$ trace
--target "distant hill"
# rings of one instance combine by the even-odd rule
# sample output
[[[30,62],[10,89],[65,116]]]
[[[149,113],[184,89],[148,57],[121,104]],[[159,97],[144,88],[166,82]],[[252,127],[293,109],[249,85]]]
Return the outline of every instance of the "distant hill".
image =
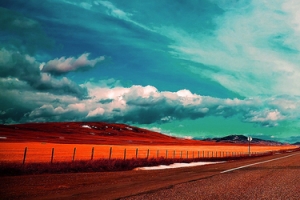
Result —
[[[300,142],[295,142],[297,143],[293,143],[293,145],[300,145]]]
[[[108,144],[112,145],[125,144],[148,144],[157,145],[155,144],[164,145],[195,145],[210,144],[214,142],[205,142],[197,140],[185,139],[168,136],[160,133],[124,124],[119,124],[99,122],[53,122],[49,123],[29,123],[25,124],[3,125],[0,124],[0,142],[40,142],[82,144]]]
[[[231,135],[227,136],[218,138],[210,138],[204,139],[204,141],[208,141],[221,142],[230,143],[245,144],[249,142],[248,139],[248,137],[243,135]],[[269,140],[265,140],[256,138],[252,138],[251,144],[269,145],[284,145],[283,143]]]

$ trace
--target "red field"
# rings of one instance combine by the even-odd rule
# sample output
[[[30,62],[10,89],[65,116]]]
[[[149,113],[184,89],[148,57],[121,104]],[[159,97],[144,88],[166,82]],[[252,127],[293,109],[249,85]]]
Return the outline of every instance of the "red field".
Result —
[[[28,124],[12,125],[8,126],[4,125],[0,125],[0,162],[22,162],[24,157],[24,151],[27,146],[26,162],[50,162],[52,153],[52,148],[54,148],[53,162],[60,161],[69,161],[73,160],[73,155],[75,160],[87,160],[91,159],[92,153],[92,148],[94,148],[93,159],[104,158],[134,158],[137,156],[139,158],[153,157],[184,158],[218,156],[218,157],[229,156],[234,153],[241,154],[248,154],[248,145],[242,144],[235,144],[207,142],[185,139],[181,139],[164,135],[159,133],[122,124],[115,124],[83,122],[77,123],[71,122],[69,123],[50,123]],[[297,148],[291,145],[281,146],[267,146],[251,145],[251,152],[262,152]],[[74,156],[74,147],[76,151]]]

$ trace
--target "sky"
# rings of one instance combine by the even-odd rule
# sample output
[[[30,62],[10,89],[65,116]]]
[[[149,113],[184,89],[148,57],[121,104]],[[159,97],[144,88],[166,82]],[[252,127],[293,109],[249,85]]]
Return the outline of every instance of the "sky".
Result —
[[[97,121],[128,124],[174,136],[199,139],[237,134],[292,143],[300,140],[300,2],[296,0],[191,0],[155,0],[151,1],[125,0],[53,0],[35,1],[11,0],[0,2],[0,123],[7,124],[38,122]]]

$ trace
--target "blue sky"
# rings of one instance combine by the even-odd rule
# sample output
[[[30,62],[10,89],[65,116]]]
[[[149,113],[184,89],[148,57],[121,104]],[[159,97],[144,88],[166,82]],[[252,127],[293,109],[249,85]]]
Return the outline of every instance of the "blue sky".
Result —
[[[176,0],[142,1],[138,0],[120,1],[80,0],[82,1],[60,0],[31,1],[14,0],[0,3],[0,120],[5,124],[35,122],[62,121],[102,121],[118,123],[125,123],[154,130],[174,136],[200,138],[224,136],[230,134],[240,134],[286,142],[300,141],[300,52],[300,13],[300,3],[296,0],[285,1],[281,0],[268,1],[256,0],[220,0],[184,1]]]

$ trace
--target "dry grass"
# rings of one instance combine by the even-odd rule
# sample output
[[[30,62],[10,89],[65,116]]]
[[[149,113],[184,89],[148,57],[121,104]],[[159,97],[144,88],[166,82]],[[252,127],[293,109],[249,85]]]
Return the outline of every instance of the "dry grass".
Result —
[[[121,159],[103,159],[93,160],[83,161],[85,160],[77,161],[62,162],[46,163],[25,163],[25,164],[9,162],[10,163],[0,163],[0,176],[12,176],[25,175],[50,173],[61,173],[94,172],[98,172],[121,171],[132,170],[139,167],[151,166],[166,165],[177,163],[185,163],[207,161],[213,162],[214,161],[225,161],[230,160],[247,159],[251,157],[244,155],[236,155],[229,157],[224,157],[190,158],[163,158],[165,157],[153,158],[148,159],[144,158]],[[255,157],[270,155],[273,153],[271,151],[266,153],[253,155]]]
[[[191,146],[170,146],[162,145],[156,146],[134,145],[136,146],[124,145],[102,145],[80,144],[63,144],[47,143],[30,142],[26,143],[0,143],[0,162],[16,162],[22,163],[24,154],[25,147],[27,147],[26,163],[31,163],[50,162],[51,158],[52,148],[54,148],[54,157],[53,162],[72,161],[73,157],[74,148],[76,148],[75,160],[91,160],[92,149],[94,146],[94,159],[108,159],[110,154],[110,147],[112,150],[111,159],[124,159],[124,151],[126,148],[126,159],[136,158],[136,150],[138,147],[138,158],[146,158],[149,150],[149,158],[167,157],[168,158],[190,158],[205,157],[215,156],[222,157],[224,151],[224,155],[231,155],[233,152],[247,154],[248,152],[248,145],[213,145]],[[251,152],[261,152],[282,150],[295,148],[295,146],[259,146],[251,145]]]
[[[226,160],[230,159],[244,159],[248,157],[248,145],[213,145],[191,146],[147,146],[111,145],[69,144],[40,143],[36,142],[30,142],[28,143],[1,143],[0,148],[0,176],[15,175],[53,173],[96,172],[107,171],[116,171],[131,170],[137,167],[148,166],[152,166],[164,164],[169,164],[177,162],[212,161]],[[253,156],[271,155],[273,151],[295,149],[295,146],[257,146],[253,145],[251,151],[256,152]],[[23,165],[24,150],[27,146],[26,162]],[[52,147],[54,150],[54,158],[51,164]],[[93,160],[91,160],[92,148],[94,148],[94,153]],[[73,159],[74,147],[76,151],[74,162]],[[123,157],[126,148],[126,158]],[[110,157],[110,149],[112,149],[112,153]],[[136,154],[138,148],[138,158]]]

